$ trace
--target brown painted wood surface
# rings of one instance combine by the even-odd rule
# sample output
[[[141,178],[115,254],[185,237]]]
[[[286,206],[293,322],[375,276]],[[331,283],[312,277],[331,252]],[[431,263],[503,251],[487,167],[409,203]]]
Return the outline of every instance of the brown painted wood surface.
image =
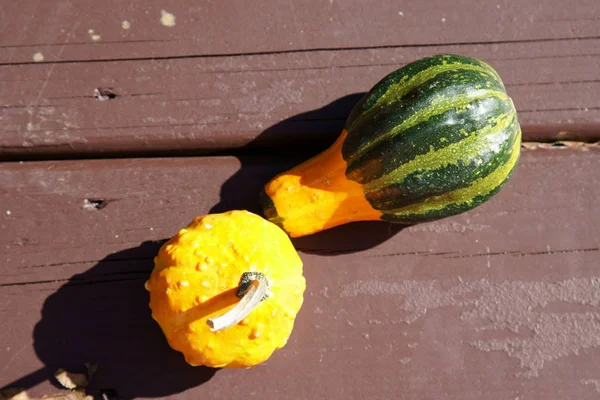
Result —
[[[249,370],[212,371],[187,367],[180,356],[169,349],[150,316],[143,286],[159,244],[197,215],[235,208],[256,209],[256,192],[269,177],[298,160],[252,157],[137,159],[6,163],[0,166],[2,266],[0,281],[0,318],[3,322],[1,385],[32,386],[31,394],[51,393],[48,379],[58,367],[74,369],[89,361],[100,363],[91,390],[114,389],[123,397],[221,398],[250,397],[288,399],[316,398],[493,399],[519,398],[594,399],[598,396],[600,344],[600,239],[598,211],[600,152],[597,146],[525,150],[515,176],[494,199],[469,213],[432,223],[399,230],[384,223],[350,225],[294,241],[303,258],[308,287],[291,341],[265,364]]]
[[[59,368],[82,371],[86,362],[99,363],[88,392],[97,398],[326,399],[597,399],[600,392],[600,214],[597,207],[600,190],[600,106],[600,2],[593,0],[363,2],[358,0],[256,1],[24,1],[0,2],[0,161],[0,229],[0,387],[24,387],[32,397],[59,392],[51,375]],[[268,178],[321,150],[338,135],[351,108],[370,87],[388,73],[416,59],[438,53],[458,53],[481,58],[498,70],[517,106],[525,142],[517,172],[504,189],[488,203],[466,214],[409,228],[379,223],[353,224],[294,241],[304,262],[308,288],[291,340],[266,363],[248,370],[214,370],[188,367],[179,354],[171,350],[150,315],[143,287],[159,245],[195,216],[234,209],[257,211],[257,194]],[[160,24],[167,12],[175,17],[174,26]]]
[[[0,62],[9,64],[31,62],[31,50],[47,51],[49,61],[81,61],[106,59],[171,57],[294,51],[318,48],[324,49],[393,46],[407,46],[469,43],[487,43],[552,40],[568,38],[589,38],[598,36],[597,20],[600,16],[596,0],[575,0],[567,6],[563,2],[538,0],[525,2],[500,0],[474,2],[465,0],[453,0],[445,2],[425,1],[409,1],[405,3],[321,0],[279,2],[275,0],[241,2],[233,0],[196,2],[189,0],[167,3],[156,0],[126,3],[116,0],[101,2],[85,0],[76,2],[46,3],[34,1],[3,4],[1,17],[4,31],[0,44],[4,50]],[[160,24],[161,11],[172,13],[176,18],[174,27],[166,27]],[[122,21],[130,22],[130,29],[122,29]],[[94,41],[90,29],[101,37]]]
[[[439,53],[458,53],[478,57],[492,64],[501,74],[516,104],[526,141],[597,140],[600,114],[598,66],[600,62],[600,8],[595,0],[580,0],[567,6],[562,2],[461,1],[395,4],[380,1],[376,7],[357,2],[321,1],[302,3],[256,2],[180,2],[168,6],[156,1],[137,3],[79,1],[49,4],[31,1],[2,5],[0,16],[4,22],[0,39],[0,157],[18,159],[147,154],[204,153],[248,146],[311,146],[314,141],[329,142],[338,135],[349,110],[362,94],[389,72],[421,57]],[[165,27],[160,23],[161,10],[175,14],[175,27]],[[95,95],[96,89],[110,89],[116,97],[102,102]],[[123,20],[130,24],[129,30],[121,27]],[[44,60],[33,61],[41,53]]]

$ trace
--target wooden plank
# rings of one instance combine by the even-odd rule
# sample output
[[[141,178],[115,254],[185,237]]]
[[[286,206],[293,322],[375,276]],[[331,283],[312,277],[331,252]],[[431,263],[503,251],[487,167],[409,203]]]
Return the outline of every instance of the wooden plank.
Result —
[[[172,4],[156,0],[135,3],[113,0],[98,2],[87,0],[68,3],[44,4],[43,8],[36,0],[27,0],[2,5],[0,16],[2,23],[0,63],[32,63],[34,53],[42,52],[46,61],[80,61],[110,59],[131,59],[295,51],[319,48],[343,48],[470,43],[497,43],[597,37],[600,9],[596,0],[578,0],[571,2],[537,0],[531,1],[490,0],[475,2],[464,0],[442,1],[379,2],[375,5],[357,0],[344,1],[318,0],[280,2],[275,0],[240,2],[235,0],[198,2],[190,0],[182,0]],[[175,16],[174,26],[167,27],[160,23],[163,10]],[[129,29],[122,29],[123,21],[129,21]]]
[[[185,366],[182,357],[170,350],[149,315],[143,285],[160,242],[198,214],[236,208],[255,209],[257,191],[269,177],[299,160],[252,157],[137,159],[10,163],[0,164],[0,269],[0,318],[3,328],[0,338],[0,386],[26,386],[34,396],[56,391],[47,381],[56,368],[79,368],[88,361],[100,363],[90,390],[114,389],[120,397],[232,398],[242,396],[285,399],[318,398],[396,398],[400,392],[403,399],[504,399],[508,398],[595,399],[598,395],[600,343],[600,231],[600,215],[596,206],[600,191],[600,152],[598,147],[525,150],[516,174],[498,195],[486,204],[463,215],[398,231],[383,223],[349,225],[295,241],[303,257],[308,287],[291,341],[264,365],[244,371],[213,371]]]
[[[231,57],[170,59],[149,61],[124,61],[72,64],[13,65],[0,67],[0,156],[17,159],[25,157],[91,156],[101,154],[164,154],[177,151],[198,153],[244,147],[313,147],[329,143],[338,135],[351,108],[365,91],[390,72],[416,59],[438,53],[461,53],[481,58],[491,63],[501,74],[518,109],[526,140],[547,141],[562,139],[591,141],[599,139],[600,125],[600,83],[595,66],[600,62],[599,39],[514,44],[422,47],[405,49],[343,50]],[[95,95],[96,88],[110,88],[117,97],[101,102]]]

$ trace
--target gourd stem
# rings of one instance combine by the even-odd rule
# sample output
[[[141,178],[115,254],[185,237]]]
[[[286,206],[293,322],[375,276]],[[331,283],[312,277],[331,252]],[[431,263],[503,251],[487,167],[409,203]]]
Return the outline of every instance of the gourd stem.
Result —
[[[258,304],[267,296],[268,284],[263,280],[256,279],[251,281],[243,296],[238,304],[226,313],[218,317],[207,319],[207,324],[213,332],[222,330],[232,326],[238,323],[251,313]]]

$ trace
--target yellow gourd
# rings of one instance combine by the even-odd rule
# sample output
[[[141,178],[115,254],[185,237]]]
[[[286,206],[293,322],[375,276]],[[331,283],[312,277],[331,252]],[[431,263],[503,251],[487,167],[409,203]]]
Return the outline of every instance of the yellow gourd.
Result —
[[[150,292],[150,305],[152,316],[159,324],[170,346],[183,354],[188,364],[214,367],[249,367],[267,360],[275,350],[285,345],[292,331],[295,318],[302,305],[305,280],[302,274],[302,262],[287,235],[279,227],[248,211],[233,211],[198,217],[161,247],[155,261],[155,267],[145,287]]]

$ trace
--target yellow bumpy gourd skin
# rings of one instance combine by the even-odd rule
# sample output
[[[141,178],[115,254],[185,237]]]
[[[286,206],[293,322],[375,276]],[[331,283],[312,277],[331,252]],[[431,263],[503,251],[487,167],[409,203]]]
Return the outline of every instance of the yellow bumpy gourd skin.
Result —
[[[199,217],[162,246],[155,260],[155,267],[145,288],[150,292],[150,305],[152,316],[159,324],[172,348],[183,353],[187,362],[192,365],[205,365],[211,367],[249,367],[267,360],[275,350],[285,345],[292,331],[295,318],[302,305],[305,280],[302,274],[302,262],[286,234],[277,226],[254,214],[244,211],[232,211],[221,214],[213,214]],[[224,314],[241,300],[235,295],[243,272],[262,272],[267,278],[271,295],[263,301],[241,322],[221,331],[211,332],[205,320]]]

